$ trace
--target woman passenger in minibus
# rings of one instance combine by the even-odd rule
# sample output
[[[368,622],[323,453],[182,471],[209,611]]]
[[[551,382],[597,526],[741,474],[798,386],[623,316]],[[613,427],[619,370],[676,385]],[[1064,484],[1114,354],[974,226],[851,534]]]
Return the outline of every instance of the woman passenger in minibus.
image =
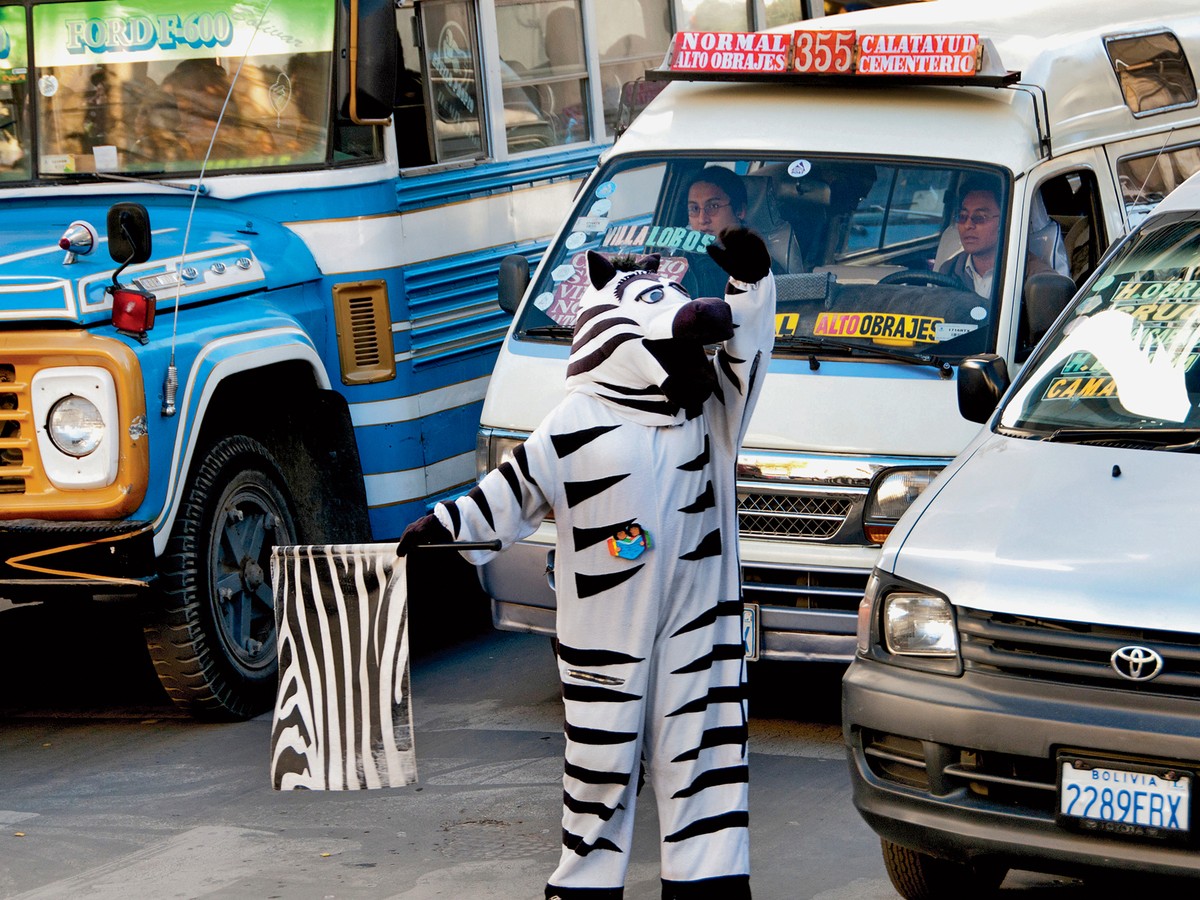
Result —
[[[743,226],[747,203],[746,188],[740,177],[728,168],[711,166],[703,169],[692,178],[688,186],[686,208],[689,229],[718,237],[725,229]],[[697,253],[688,253],[689,269],[683,280],[686,288],[693,297],[723,297],[728,276],[702,249]]]

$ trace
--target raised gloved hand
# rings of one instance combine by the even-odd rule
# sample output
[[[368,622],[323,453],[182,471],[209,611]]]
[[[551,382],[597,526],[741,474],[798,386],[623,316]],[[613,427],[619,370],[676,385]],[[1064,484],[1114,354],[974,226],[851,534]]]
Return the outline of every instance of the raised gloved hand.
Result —
[[[407,555],[409,551],[417,547],[432,544],[448,543],[453,541],[453,536],[432,513],[417,520],[408,526],[403,533],[396,550],[397,555],[402,557]]]
[[[714,242],[707,247],[707,253],[719,266],[735,280],[748,284],[755,284],[770,272],[771,259],[765,243],[757,234],[747,228],[731,228],[720,232],[719,242]]]

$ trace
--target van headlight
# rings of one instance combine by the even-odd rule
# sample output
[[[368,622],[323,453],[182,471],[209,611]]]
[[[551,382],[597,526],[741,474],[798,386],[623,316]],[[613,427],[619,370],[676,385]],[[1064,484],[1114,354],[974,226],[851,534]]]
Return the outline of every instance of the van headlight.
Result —
[[[876,568],[871,576],[859,608],[857,634],[858,656],[877,662],[949,675],[958,675],[962,672],[955,610],[951,602],[939,593]]]
[[[97,366],[65,366],[42,369],[31,378],[31,395],[39,453],[46,477],[58,490],[84,490],[102,488],[112,484],[117,477],[120,455],[120,443],[114,430],[118,427],[118,407],[115,381],[108,370]]]
[[[882,634],[884,646],[890,653],[914,656],[950,658],[957,656],[958,646],[953,609],[946,599],[938,596],[897,591],[888,595],[883,603]]]
[[[476,458],[477,480],[481,480],[490,470],[497,468],[504,462],[512,460],[514,451],[529,437],[528,433],[483,428],[477,433]]]
[[[877,477],[869,493],[865,504],[863,524],[865,537],[872,543],[882,544],[893,529],[898,520],[941,471],[940,467],[922,467],[918,468],[895,468],[886,470]]]

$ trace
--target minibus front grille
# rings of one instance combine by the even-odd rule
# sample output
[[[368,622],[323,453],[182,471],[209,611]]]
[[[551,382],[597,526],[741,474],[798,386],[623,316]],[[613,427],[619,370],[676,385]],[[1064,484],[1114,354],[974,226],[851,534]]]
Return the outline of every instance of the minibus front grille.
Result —
[[[961,608],[957,618],[964,669],[1023,677],[1051,683],[1109,688],[1146,694],[1200,698],[1200,634],[1108,626],[1013,615]],[[1163,659],[1162,671],[1153,679],[1133,680],[1118,673],[1112,659],[1117,651],[1130,646],[1149,648]]]
[[[29,456],[36,453],[36,446],[33,440],[29,385],[23,378],[19,380],[16,365],[0,362],[0,494],[24,494],[33,471],[30,466]]]
[[[779,564],[772,565],[744,563],[742,567],[742,586],[744,599],[748,602],[756,602],[765,607],[781,607],[836,612],[854,615],[864,594],[869,573],[862,569],[805,567]]]
[[[853,501],[845,496],[755,490],[739,484],[738,495],[739,527],[741,534],[748,537],[790,540],[829,540],[838,534],[852,511]]]

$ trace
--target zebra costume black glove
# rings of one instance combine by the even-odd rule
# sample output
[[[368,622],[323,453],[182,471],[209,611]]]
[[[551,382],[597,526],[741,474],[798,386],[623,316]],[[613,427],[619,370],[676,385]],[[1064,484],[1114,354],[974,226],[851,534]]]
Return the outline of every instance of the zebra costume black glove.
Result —
[[[432,544],[448,543],[453,541],[453,536],[437,519],[434,515],[430,514],[419,519],[408,526],[402,535],[396,551],[398,556],[406,556],[408,552],[417,547]]]
[[[770,272],[771,259],[765,243],[756,233],[744,228],[732,228],[724,230],[719,236],[719,245],[715,242],[707,247],[707,253],[719,266],[735,280],[748,285],[756,284]]]

